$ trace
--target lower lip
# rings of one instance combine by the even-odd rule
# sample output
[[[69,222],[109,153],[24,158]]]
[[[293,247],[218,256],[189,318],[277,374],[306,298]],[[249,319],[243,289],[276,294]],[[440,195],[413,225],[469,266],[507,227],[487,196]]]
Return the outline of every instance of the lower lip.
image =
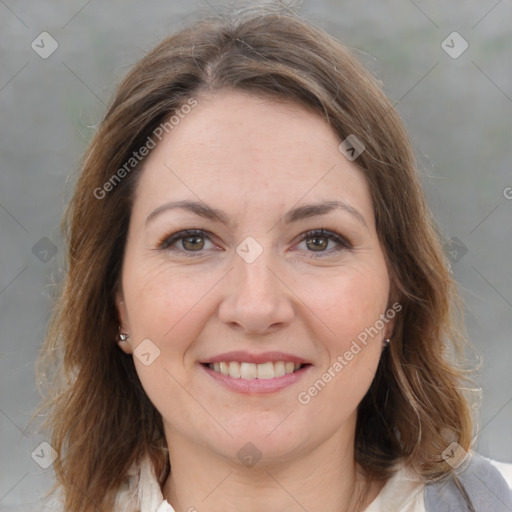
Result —
[[[292,373],[279,377],[268,379],[248,379],[234,378],[215,371],[205,365],[201,364],[201,368],[209,375],[223,386],[229,389],[240,393],[255,394],[262,394],[275,392],[290,386],[297,382],[309,371],[312,366],[307,365]]]

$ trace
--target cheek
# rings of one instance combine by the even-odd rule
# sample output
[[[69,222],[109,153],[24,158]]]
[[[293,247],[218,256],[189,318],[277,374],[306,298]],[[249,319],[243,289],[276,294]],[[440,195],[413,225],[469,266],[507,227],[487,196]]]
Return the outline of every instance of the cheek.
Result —
[[[363,266],[344,267],[320,279],[318,275],[302,281],[302,291],[301,296],[305,297],[304,303],[323,321],[331,338],[338,340],[340,350],[348,343],[366,329],[372,327],[385,311],[388,299],[389,283],[387,272],[384,265],[375,264]]]
[[[383,324],[380,320],[386,309],[389,288],[386,280],[387,274],[379,274],[367,268],[367,272],[350,272],[332,280],[329,286],[315,286],[312,290],[311,298],[317,308],[315,312],[325,326],[321,340],[325,353],[320,370],[316,376],[303,386],[300,404],[308,403],[307,407],[312,414],[319,417],[330,417],[333,426],[343,423],[352,415],[368,390],[374,378],[382,352]]]
[[[184,422],[204,423],[204,428],[209,427],[208,418],[202,418],[200,406],[196,410],[186,390],[190,388],[190,365],[193,359],[187,359],[187,354],[204,328],[204,324],[214,312],[207,311],[208,305],[205,295],[219,279],[211,275],[202,274],[200,279],[194,279],[192,273],[161,264],[146,268],[142,265],[132,268],[127,267],[123,287],[126,303],[129,310],[130,325],[136,345],[145,339],[150,339],[158,347],[159,355],[151,364],[146,366],[135,354],[134,361],[139,379],[146,393],[159,412],[166,418],[173,418],[178,410],[184,415]]]
[[[127,267],[123,283],[123,287],[130,320],[130,327],[136,344],[149,337],[160,349],[160,363],[173,371],[182,372],[187,361],[186,356],[188,350],[192,348],[214,311],[212,301],[208,301],[208,294],[215,293],[215,289],[222,281],[220,272],[203,272],[199,274],[190,268],[178,269],[165,262],[157,265],[150,266]]]
[[[381,319],[386,309],[389,290],[389,281],[385,264],[379,260],[365,265],[346,266],[339,270],[326,281],[308,280],[309,304],[323,324],[321,340],[325,352],[320,373],[320,384],[317,380],[306,384],[314,387],[303,389],[314,402],[315,413],[322,415],[330,415],[338,421],[343,421],[356,409],[372,382],[382,353],[383,324]]]
[[[208,288],[210,279],[204,275],[202,280],[195,279],[182,271],[171,268],[167,265],[162,264],[148,268],[127,269],[123,285],[127,303],[130,307],[130,323],[133,330],[150,332],[159,339],[173,328],[193,310],[194,305],[198,303]]]

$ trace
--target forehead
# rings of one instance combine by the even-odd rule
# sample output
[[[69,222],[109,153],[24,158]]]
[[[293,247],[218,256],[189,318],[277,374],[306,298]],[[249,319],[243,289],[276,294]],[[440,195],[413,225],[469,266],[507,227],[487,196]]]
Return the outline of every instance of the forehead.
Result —
[[[237,91],[225,90],[208,97],[197,98],[198,104],[192,111],[183,117],[163,139],[146,160],[138,186],[136,202],[149,203],[154,207],[165,201],[183,199],[206,200],[221,207],[238,202],[248,207],[252,205],[261,209],[292,206],[304,198],[312,201],[341,199],[356,203],[358,208],[372,215],[372,206],[367,182],[362,171],[353,163],[347,160],[338,149],[340,138],[319,115],[295,103],[260,97]]]

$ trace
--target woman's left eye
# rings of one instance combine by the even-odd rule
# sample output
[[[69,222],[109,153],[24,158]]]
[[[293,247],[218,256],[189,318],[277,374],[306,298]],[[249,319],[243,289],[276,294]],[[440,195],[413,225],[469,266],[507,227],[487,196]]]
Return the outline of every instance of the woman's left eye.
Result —
[[[344,238],[336,233],[325,229],[319,229],[306,232],[301,239],[301,243],[304,243],[310,253],[317,253],[309,255],[312,257],[321,257],[327,255],[343,250],[348,250],[352,249],[352,245]],[[334,246],[329,248],[329,243],[332,242]]]
[[[312,253],[309,257],[319,257],[342,250],[350,250],[352,247],[348,241],[336,233],[323,229],[317,229],[305,233],[301,236],[300,243],[296,245],[305,244],[305,251]],[[211,237],[204,230],[196,229],[192,229],[178,232],[166,237],[159,243],[158,248],[164,250],[187,253],[187,255],[193,256],[195,255],[190,253],[200,253],[205,249],[209,249],[205,246],[208,241],[212,245]],[[334,247],[330,247],[331,242]]]

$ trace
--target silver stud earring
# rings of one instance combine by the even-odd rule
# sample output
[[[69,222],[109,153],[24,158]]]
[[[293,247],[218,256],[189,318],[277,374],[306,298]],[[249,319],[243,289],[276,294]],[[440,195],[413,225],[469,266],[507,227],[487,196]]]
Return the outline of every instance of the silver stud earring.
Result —
[[[391,340],[388,338],[387,338],[383,340],[384,344],[384,347],[388,347],[388,344],[389,346]]]
[[[119,326],[119,337],[118,335],[119,340],[123,342],[126,341],[129,337],[129,335],[121,332],[121,326]]]

